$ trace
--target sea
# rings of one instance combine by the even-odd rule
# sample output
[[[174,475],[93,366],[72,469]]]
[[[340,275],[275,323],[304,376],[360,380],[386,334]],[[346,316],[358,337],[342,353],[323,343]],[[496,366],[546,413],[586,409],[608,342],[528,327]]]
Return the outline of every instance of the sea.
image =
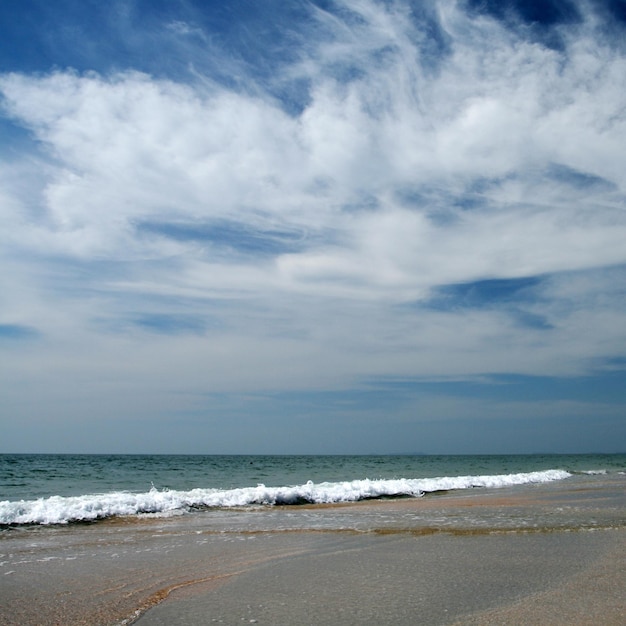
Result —
[[[496,490],[514,494],[530,487],[558,497],[558,490],[624,495],[626,483],[626,454],[440,455],[167,455],[5,454],[0,456],[0,532],[22,528],[106,522],[114,519],[185,518],[233,530],[253,526],[332,528],[342,527],[385,526],[382,517],[368,521],[367,517],[336,505],[385,499],[434,498],[443,494],[473,496]],[[575,526],[590,522],[588,509],[570,506],[565,523]],[[602,523],[621,526],[626,524],[626,514],[619,503]],[[437,519],[424,519],[424,524],[446,525],[442,512],[430,507]],[[553,505],[544,514],[553,523]]]
[[[626,455],[436,456],[432,455],[290,456],[82,455],[0,454],[0,625],[87,624],[114,625],[180,623],[412,623],[416,612],[425,617],[421,623],[449,624],[450,610],[466,611],[484,608],[484,550],[491,554],[491,565],[501,562],[505,588],[493,579],[499,600],[519,591],[509,582],[514,574],[524,589],[538,590],[548,577],[560,576],[613,551],[619,552],[626,521]],[[164,602],[164,621],[151,609],[170,594],[197,599],[199,615],[185,613],[186,604]],[[340,619],[337,612],[366,603],[377,622]],[[437,579],[447,592],[418,599]],[[391,597],[383,576],[385,563],[391,578]],[[405,611],[403,619],[391,618],[398,606]],[[464,561],[466,569],[456,573],[456,564]],[[316,598],[339,597],[334,604]],[[204,597],[213,587],[221,593]],[[283,589],[294,583],[292,596]],[[473,582],[474,569],[483,573]]]

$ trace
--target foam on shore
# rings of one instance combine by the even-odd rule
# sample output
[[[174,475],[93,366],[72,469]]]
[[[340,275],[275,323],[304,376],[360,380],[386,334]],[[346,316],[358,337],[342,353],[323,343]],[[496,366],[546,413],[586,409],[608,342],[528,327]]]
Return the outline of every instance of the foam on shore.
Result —
[[[0,525],[39,524],[66,524],[70,522],[94,521],[111,517],[144,514],[157,514],[168,515],[178,512],[189,512],[195,509],[241,507],[265,505],[329,504],[393,497],[420,497],[428,493],[484,487],[494,488],[562,480],[572,475],[567,471],[554,469],[543,471],[511,474],[383,480],[368,479],[338,482],[308,483],[301,485],[279,487],[268,487],[262,484],[252,487],[229,489],[158,490],[154,487],[144,493],[116,492],[65,497],[55,496],[33,500],[7,501],[0,502]]]

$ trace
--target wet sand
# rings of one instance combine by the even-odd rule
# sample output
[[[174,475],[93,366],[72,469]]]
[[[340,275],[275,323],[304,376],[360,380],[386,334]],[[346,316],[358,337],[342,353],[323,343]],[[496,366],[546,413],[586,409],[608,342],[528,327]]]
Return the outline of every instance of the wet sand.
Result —
[[[406,500],[381,501],[329,507],[301,507],[238,515],[245,527],[233,530],[230,516],[220,528],[217,516],[200,514],[167,520],[127,519],[57,528],[14,529],[0,533],[0,625],[82,624],[100,625],[136,623],[140,626],[253,623],[278,625],[309,624],[481,624],[623,625],[626,621],[626,530],[623,479],[609,488],[590,493],[574,489],[535,489],[499,491]],[[333,520],[330,528],[311,528],[311,515]],[[292,519],[293,528],[276,528],[276,520]],[[578,514],[575,531],[564,522]],[[364,529],[341,527],[348,520]]]
[[[162,626],[174,624],[231,624],[252,623],[277,625],[310,624],[332,625],[402,624],[515,624],[622,625],[626,623],[625,536],[621,530],[576,533],[555,532],[545,534],[451,535],[320,538],[308,553],[279,559],[252,568],[218,586],[173,591],[167,601],[149,611],[136,622],[140,626]]]

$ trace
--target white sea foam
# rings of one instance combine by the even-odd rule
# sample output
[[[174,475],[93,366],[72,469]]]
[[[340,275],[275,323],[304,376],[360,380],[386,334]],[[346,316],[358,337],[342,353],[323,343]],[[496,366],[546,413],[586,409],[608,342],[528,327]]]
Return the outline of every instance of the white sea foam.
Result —
[[[414,479],[374,480],[367,479],[341,482],[306,483],[302,485],[279,487],[267,487],[261,484],[255,487],[224,490],[216,489],[194,489],[189,491],[159,490],[153,487],[150,491],[142,493],[116,492],[101,494],[66,497],[56,496],[27,501],[0,501],[0,525],[30,524],[64,524],[69,522],[90,521],[116,516],[125,516],[141,514],[170,514],[196,508],[241,507],[253,505],[287,505],[305,503],[337,503],[379,498],[407,496],[418,497],[430,492],[485,487],[493,488],[533,483],[540,483],[565,479],[572,474],[562,470],[548,470],[535,472],[498,475],[445,477]]]

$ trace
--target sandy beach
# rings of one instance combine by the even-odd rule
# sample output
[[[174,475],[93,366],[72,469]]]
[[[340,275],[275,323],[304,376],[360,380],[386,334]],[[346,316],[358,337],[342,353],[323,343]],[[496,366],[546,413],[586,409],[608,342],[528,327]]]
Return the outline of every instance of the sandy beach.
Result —
[[[231,624],[251,623],[285,625],[292,624],[564,624],[624,624],[624,576],[624,532],[605,531],[598,533],[566,533],[476,536],[453,535],[360,537],[319,537],[305,554],[293,554],[259,564],[217,584],[175,590],[166,601],[146,613],[137,623],[143,626],[210,623]]]
[[[621,478],[592,492],[562,486],[508,490],[487,490],[473,494],[357,503],[349,505],[298,507],[289,511],[263,510],[244,515],[248,528],[226,530],[218,527],[215,516],[201,514],[167,519],[120,518],[95,524],[4,530],[1,537],[0,625],[82,624],[95,625],[236,624],[558,624],[621,625],[626,621],[626,529],[624,525],[623,482]],[[313,530],[302,521],[317,515],[334,515],[334,528]],[[275,528],[275,514],[293,516],[292,528]],[[364,520],[369,529],[357,530],[345,527],[347,520]],[[590,521],[571,527],[572,514]],[[541,526],[533,526],[535,518],[545,520]]]

